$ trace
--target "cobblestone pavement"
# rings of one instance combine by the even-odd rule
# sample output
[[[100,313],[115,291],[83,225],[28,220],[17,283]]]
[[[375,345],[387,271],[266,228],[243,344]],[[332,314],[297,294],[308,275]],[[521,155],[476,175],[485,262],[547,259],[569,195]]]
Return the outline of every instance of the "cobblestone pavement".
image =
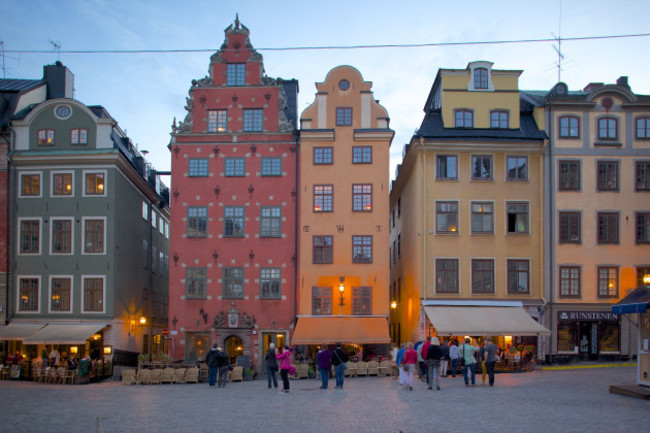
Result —
[[[413,391],[406,390],[391,378],[347,378],[343,390],[334,389],[333,379],[328,390],[319,390],[320,380],[308,379],[291,381],[291,393],[286,395],[267,389],[266,380],[230,384],[224,389],[210,388],[205,384],[127,386],[114,381],[84,385],[59,385],[14,381],[0,381],[0,432],[22,433],[41,432],[91,433],[124,432],[284,432],[334,433],[343,432],[472,432],[526,432],[647,432],[650,424],[650,402],[608,393],[610,385],[634,384],[636,366],[567,370],[541,371],[517,374],[497,374],[495,387],[481,386],[467,388],[460,377],[441,379],[441,391],[430,391],[417,377]]]

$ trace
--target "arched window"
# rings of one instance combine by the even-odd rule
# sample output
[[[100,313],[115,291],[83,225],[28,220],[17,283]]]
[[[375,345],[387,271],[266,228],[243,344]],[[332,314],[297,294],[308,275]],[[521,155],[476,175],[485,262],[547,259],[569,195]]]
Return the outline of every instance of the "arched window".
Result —
[[[603,117],[598,120],[598,139],[605,140],[618,140],[618,119],[613,117]]]

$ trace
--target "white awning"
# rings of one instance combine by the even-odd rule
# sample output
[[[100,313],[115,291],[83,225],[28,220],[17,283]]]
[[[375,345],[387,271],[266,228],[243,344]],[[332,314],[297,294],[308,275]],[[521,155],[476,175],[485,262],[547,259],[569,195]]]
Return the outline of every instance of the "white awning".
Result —
[[[46,325],[45,323],[30,323],[12,322],[4,327],[0,328],[0,340],[22,340],[30,336]]]
[[[86,340],[107,326],[106,322],[97,324],[49,324],[31,336],[23,339],[23,344],[84,344]]]
[[[502,335],[524,336],[529,335],[550,335],[552,332],[534,320],[522,307],[510,306],[479,306],[437,305],[435,306],[423,306],[427,316],[439,335],[460,335],[479,336]]]

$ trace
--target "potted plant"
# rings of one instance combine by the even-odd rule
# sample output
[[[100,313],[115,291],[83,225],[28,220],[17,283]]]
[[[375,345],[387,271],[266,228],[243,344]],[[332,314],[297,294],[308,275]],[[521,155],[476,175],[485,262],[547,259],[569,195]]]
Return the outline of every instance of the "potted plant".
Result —
[[[159,362],[167,364],[170,360],[170,358],[168,354],[163,352],[160,352],[157,356],[158,363]]]
[[[250,381],[254,379],[254,374],[255,376],[254,370],[251,368],[246,368],[244,371],[244,380],[246,381]]]
[[[147,354],[139,354],[137,358],[138,360],[138,367],[139,369],[142,368],[142,364],[148,361],[149,359],[149,355]]]

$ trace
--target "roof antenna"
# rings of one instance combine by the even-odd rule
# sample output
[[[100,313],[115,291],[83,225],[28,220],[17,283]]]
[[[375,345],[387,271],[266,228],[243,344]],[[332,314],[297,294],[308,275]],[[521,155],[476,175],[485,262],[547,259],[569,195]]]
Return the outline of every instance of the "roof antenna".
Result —
[[[60,53],[61,45],[60,41],[55,41],[48,39],[49,42],[57,52],[57,61],[60,62]]]
[[[561,29],[562,7],[562,0],[560,0],[559,22],[558,27],[558,36],[552,33],[551,33],[557,42],[557,46],[553,44],[553,47],[557,53],[559,59],[555,63],[558,68],[558,82],[561,82],[562,62],[564,58],[561,47],[562,40],[561,35]]]

